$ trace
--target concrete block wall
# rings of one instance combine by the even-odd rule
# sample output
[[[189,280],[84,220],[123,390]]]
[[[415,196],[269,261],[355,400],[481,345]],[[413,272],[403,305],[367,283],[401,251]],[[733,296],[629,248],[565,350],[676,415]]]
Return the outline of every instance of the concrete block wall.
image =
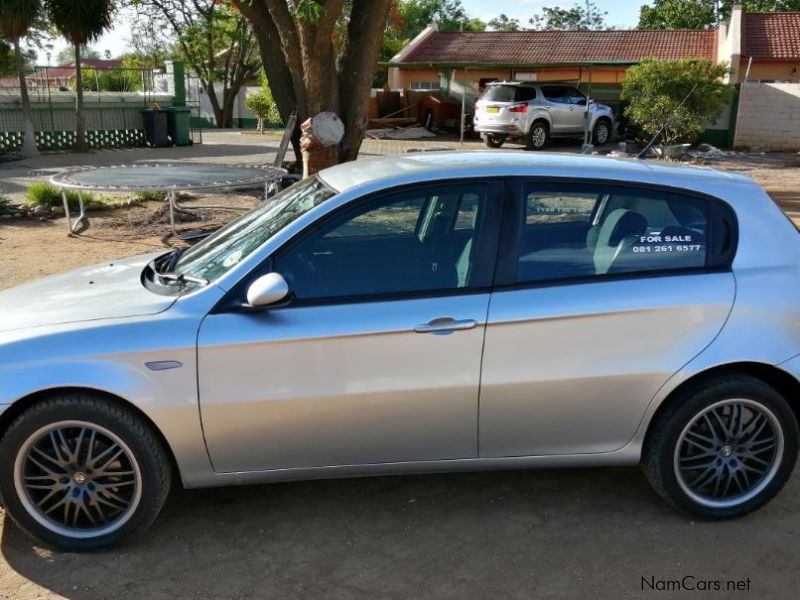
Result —
[[[740,100],[734,146],[740,148],[748,148],[756,146],[771,151],[800,151],[800,83],[743,83],[741,89]]]

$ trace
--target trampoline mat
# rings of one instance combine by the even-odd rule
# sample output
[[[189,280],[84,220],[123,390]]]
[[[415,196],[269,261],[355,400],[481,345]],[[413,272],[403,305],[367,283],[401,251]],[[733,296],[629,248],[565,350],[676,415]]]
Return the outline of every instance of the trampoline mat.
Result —
[[[87,190],[109,191],[166,190],[198,190],[227,187],[241,187],[265,183],[276,180],[287,173],[284,169],[268,166],[252,166],[197,163],[138,163],[138,164],[85,168],[63,172],[50,179],[57,186]]]

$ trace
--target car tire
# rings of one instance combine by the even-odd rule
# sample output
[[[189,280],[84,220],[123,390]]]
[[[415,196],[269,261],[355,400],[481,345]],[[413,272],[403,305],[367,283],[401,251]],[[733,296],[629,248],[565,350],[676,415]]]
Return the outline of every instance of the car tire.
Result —
[[[526,137],[526,150],[540,150],[545,147],[549,139],[549,127],[546,122],[540,120],[533,123]]]
[[[76,393],[66,393],[51,397],[30,407],[14,420],[0,442],[0,496],[9,515],[24,532],[48,545],[66,551],[90,551],[109,547],[144,529],[156,519],[167,497],[171,482],[171,463],[159,439],[143,419],[117,403],[95,395]]]
[[[797,419],[787,401],[773,388],[759,379],[743,374],[731,374],[702,380],[679,392],[649,432],[641,464],[648,479],[656,491],[669,503],[681,511],[703,519],[716,520],[740,517],[763,506],[777,494],[789,478],[797,460],[799,435]]]
[[[487,148],[497,149],[502,147],[506,141],[506,137],[501,135],[489,134],[485,134],[483,138],[484,143]]]
[[[592,143],[597,146],[601,146],[607,143],[611,140],[611,124],[609,120],[604,118],[600,118],[595,125],[592,136]]]

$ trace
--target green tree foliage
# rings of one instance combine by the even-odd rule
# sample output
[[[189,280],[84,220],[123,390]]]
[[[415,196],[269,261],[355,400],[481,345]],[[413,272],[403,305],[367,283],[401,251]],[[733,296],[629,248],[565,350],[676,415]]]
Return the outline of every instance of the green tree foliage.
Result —
[[[246,107],[257,117],[269,124],[276,125],[282,124],[282,120],[276,103],[271,92],[266,75],[262,74],[261,79],[261,90],[257,93],[249,94],[246,99]]]
[[[497,31],[518,31],[522,28],[519,20],[515,18],[510,18],[505,14],[500,14],[499,16],[492,19],[487,23],[489,29]]]
[[[648,136],[659,134],[663,143],[694,142],[703,132],[709,123],[723,111],[732,94],[732,87],[721,83],[727,71],[727,65],[717,65],[705,59],[685,59],[674,61],[661,61],[649,59],[629,69],[623,83],[620,98],[627,104],[624,114]]]
[[[71,64],[75,63],[75,52],[74,47],[67,47],[58,52],[55,57],[55,65],[59,66]],[[97,49],[86,46],[80,50],[82,60],[92,59],[91,60],[101,59],[101,53]]]
[[[397,4],[397,9],[403,24],[398,34],[401,39],[411,40],[430,24],[436,23],[440,31],[483,31],[487,25],[480,20],[470,17],[460,0],[400,0]]]
[[[716,26],[720,20],[726,20],[730,18],[732,9],[735,4],[742,4],[745,11],[756,12],[800,11],[800,0],[653,0],[651,5],[641,6],[639,28],[646,29],[676,29],[683,28],[698,29]]]
[[[592,0],[586,0],[582,3],[576,3],[572,8],[566,9],[559,7],[543,7],[541,15],[536,15],[529,20],[534,29],[547,30],[587,30],[604,29],[606,25],[605,17],[608,13],[600,10]]]
[[[7,41],[0,38],[0,77],[5,77],[14,73],[15,67],[15,56],[12,45]]]
[[[208,95],[218,128],[230,127],[232,123],[235,99],[242,87],[259,74],[262,65],[250,22],[227,3],[216,0],[126,0],[138,10],[139,22],[133,33],[145,40],[141,52],[156,61],[163,60],[167,44],[173,41],[176,56],[186,63],[192,73],[197,77],[204,92]],[[316,2],[309,0],[292,5],[302,14],[315,11],[311,4],[319,6]]]
[[[98,39],[104,31],[111,28],[113,24],[113,17],[116,6],[115,0],[47,0],[47,7],[50,20],[61,35],[71,43],[75,52],[77,94],[76,109],[76,151],[83,152],[88,151],[84,110],[81,59],[81,48]]]

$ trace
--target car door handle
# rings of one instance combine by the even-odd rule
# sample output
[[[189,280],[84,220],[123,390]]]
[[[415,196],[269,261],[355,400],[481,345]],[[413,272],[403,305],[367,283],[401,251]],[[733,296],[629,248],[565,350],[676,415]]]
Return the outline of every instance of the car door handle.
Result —
[[[440,334],[463,330],[469,330],[475,328],[478,324],[476,320],[469,319],[463,320],[456,320],[452,318],[447,317],[434,319],[425,324],[417,325],[413,330],[418,333],[427,333]]]

